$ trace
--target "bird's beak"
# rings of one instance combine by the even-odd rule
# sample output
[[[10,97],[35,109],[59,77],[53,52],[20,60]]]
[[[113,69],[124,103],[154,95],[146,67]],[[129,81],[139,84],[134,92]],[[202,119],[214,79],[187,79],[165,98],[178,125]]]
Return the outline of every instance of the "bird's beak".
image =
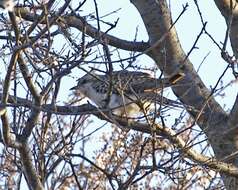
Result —
[[[77,88],[77,86],[73,86],[75,87],[70,88],[70,90],[76,90]]]

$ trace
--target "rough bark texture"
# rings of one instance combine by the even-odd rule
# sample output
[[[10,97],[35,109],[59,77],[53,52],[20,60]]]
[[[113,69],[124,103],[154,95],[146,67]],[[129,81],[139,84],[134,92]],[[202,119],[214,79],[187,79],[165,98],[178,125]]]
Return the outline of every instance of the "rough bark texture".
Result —
[[[164,34],[169,33],[163,42],[153,48],[148,54],[157,64],[159,68],[163,71],[165,75],[170,75],[177,71],[181,71],[185,73],[185,78],[181,81],[179,86],[173,88],[174,92],[183,103],[194,106],[198,110],[202,112],[188,111],[194,117],[198,124],[207,136],[213,148],[217,159],[222,159],[237,150],[234,143],[235,133],[227,132],[234,126],[228,125],[228,116],[221,107],[210,94],[211,94],[195,71],[193,65],[186,57],[185,53],[181,47],[176,31],[174,27],[171,28],[172,22],[169,9],[166,1],[146,0],[130,0],[138,10],[143,20],[148,33],[151,46],[153,46],[157,41],[161,39]],[[238,181],[236,178],[226,175],[222,175],[226,189],[238,189]],[[231,163],[238,165],[238,159],[233,159]]]
[[[21,160],[23,167],[24,174],[27,180],[28,186],[31,189],[39,190],[43,190],[44,188],[40,180],[39,181],[39,176],[38,176],[32,163],[32,155],[29,148],[27,143],[22,143],[22,145],[20,149],[19,147],[19,151],[21,159]]]
[[[238,136],[237,126],[238,120],[238,95],[230,114],[226,113],[214,98],[212,93],[205,85],[195,70],[191,62],[183,50],[179,41],[166,0],[131,0],[131,3],[136,7],[142,18],[148,33],[149,38],[149,42],[137,42],[120,39],[101,31],[88,23],[86,19],[78,15],[70,14],[61,15],[69,4],[71,0],[67,0],[62,8],[56,15],[46,13],[55,1],[49,1],[42,14],[34,13],[21,7],[15,9],[17,16],[33,23],[28,32],[26,39],[21,39],[20,31],[17,26],[15,15],[10,13],[11,20],[15,34],[14,40],[21,48],[14,50],[8,69],[4,84],[3,91],[0,95],[3,104],[0,108],[0,113],[3,126],[3,139],[6,146],[13,147],[18,149],[25,176],[28,184],[31,189],[43,189],[43,176],[41,179],[38,173],[42,173],[33,166],[32,154],[28,141],[37,123],[41,112],[48,112],[48,118],[45,126],[50,125],[51,114],[78,115],[93,114],[112,123],[115,121],[100,111],[89,105],[79,107],[67,106],[55,106],[53,100],[51,104],[43,104],[42,101],[47,95],[56,79],[66,75],[74,68],[78,67],[80,61],[69,63],[69,67],[53,76],[51,82],[43,88],[41,93],[37,92],[29,70],[21,54],[24,49],[33,45],[44,35],[45,35],[53,24],[63,29],[73,28],[94,38],[104,41],[110,45],[120,49],[144,53],[151,57],[165,76],[170,76],[176,73],[184,73],[185,77],[176,84],[172,89],[181,102],[193,109],[187,110],[206,135],[214,151],[215,155],[214,159],[198,153],[194,149],[186,147],[186,142],[170,128],[157,126],[156,131],[159,135],[161,133],[183,152],[184,155],[195,162],[221,173],[226,189],[231,190],[238,189],[237,173],[238,161],[237,156],[227,159],[228,156],[237,151],[235,140]],[[229,35],[234,55],[238,58],[238,7],[235,0],[214,0],[217,7],[226,21]],[[10,124],[5,103],[7,102],[25,107],[30,108],[31,112],[17,141],[12,140]],[[16,64],[19,65],[20,71],[32,96],[35,101],[29,101],[22,98],[18,98],[9,95],[10,82],[13,71]],[[128,121],[120,118],[116,123],[144,133],[151,133],[151,128],[146,125],[135,123],[128,124]],[[48,26],[41,30],[37,36],[30,38],[33,30],[39,24]],[[230,164],[223,163],[228,160]],[[127,184],[121,187],[127,187],[129,183]],[[54,95],[57,96],[57,89]],[[60,163],[63,157],[59,159]]]
[[[233,52],[237,59],[238,55],[238,42],[237,44],[238,38],[237,34],[238,28],[238,9],[237,2],[234,0],[216,0],[214,1],[217,7],[220,11],[225,20],[230,31],[230,36],[229,34],[231,44],[233,51]]]

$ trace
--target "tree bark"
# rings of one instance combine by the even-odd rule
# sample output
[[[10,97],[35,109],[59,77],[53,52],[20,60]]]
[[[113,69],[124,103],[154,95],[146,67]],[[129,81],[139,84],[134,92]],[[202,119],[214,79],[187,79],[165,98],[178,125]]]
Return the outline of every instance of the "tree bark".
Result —
[[[163,71],[165,75],[170,75],[176,72],[182,71],[185,75],[184,79],[178,82],[178,86],[171,88],[180,101],[195,108],[195,110],[200,110],[199,113],[192,110],[188,110],[202,130],[206,134],[215,154],[215,157],[219,160],[229,155],[237,150],[234,141],[236,135],[231,128],[234,126],[228,125],[228,116],[218,103],[216,101],[209,90],[204,84],[196,72],[192,64],[186,55],[182,48],[177,35],[175,27],[172,24],[171,14],[165,0],[158,1],[154,0],[131,0],[131,2],[138,10],[143,20],[149,36],[149,41],[152,48],[148,53],[148,54],[157,64],[159,68]],[[238,179],[221,173],[226,189],[238,189]],[[166,33],[166,39],[158,45],[155,43],[162,38]],[[235,159],[229,161],[237,166],[238,166],[238,159]],[[228,132],[229,130],[233,132]]]
[[[156,63],[165,76],[170,76],[180,71],[186,75],[176,86],[172,88],[173,91],[180,101],[187,105],[194,107],[194,109],[187,110],[191,116],[192,115],[196,122],[207,136],[210,143],[214,151],[217,160],[222,160],[238,150],[235,144],[235,140],[237,137],[237,128],[238,119],[237,115],[238,109],[238,95],[230,114],[226,113],[214,98],[212,93],[204,84],[185,53],[182,48],[171,18],[171,14],[169,9],[165,0],[131,0],[132,4],[137,8],[143,20],[149,36],[149,43],[126,41],[104,33],[100,31],[100,36],[107,41],[108,44],[125,50],[129,50],[143,52],[152,58]],[[238,37],[238,20],[237,18],[238,8],[235,0],[229,1],[231,0],[214,0],[223,17],[224,17],[229,28],[229,34],[234,54],[238,58]],[[87,34],[93,37],[97,37],[99,30],[86,23],[86,22],[83,18],[66,15],[57,20],[57,23],[64,25],[66,22],[68,27],[72,27],[82,31],[86,27]],[[226,189],[238,189],[238,181],[236,177],[232,177],[226,174],[221,173]],[[17,14],[21,13],[21,18],[31,21],[33,21],[40,16],[38,15],[30,13],[26,10],[21,9]],[[238,158],[229,159],[229,162],[238,167]],[[44,21],[38,21],[43,24]],[[87,111],[88,114],[93,112]]]

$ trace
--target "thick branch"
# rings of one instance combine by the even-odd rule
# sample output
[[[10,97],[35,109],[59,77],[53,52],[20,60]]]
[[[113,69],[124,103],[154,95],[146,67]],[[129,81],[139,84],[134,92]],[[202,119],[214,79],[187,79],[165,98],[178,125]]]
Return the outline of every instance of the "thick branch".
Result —
[[[63,25],[67,25],[67,27],[71,27],[76,28],[80,31],[81,31],[85,30],[86,34],[92,37],[93,38],[99,38],[99,36],[105,40],[106,40],[109,45],[122,49],[130,51],[135,51],[142,52],[149,48],[149,44],[145,42],[137,42],[124,40],[108,34],[106,34],[103,32],[98,32],[98,29],[87,23],[85,19],[83,17],[66,15],[59,18],[57,22],[61,22]],[[34,22],[35,20],[39,19],[40,16],[29,12],[25,9],[20,8],[16,9],[16,14],[25,20]],[[45,20],[42,20],[41,23],[45,24]],[[85,29],[86,26],[86,31]]]
[[[19,66],[20,69],[26,84],[32,95],[36,102],[40,102],[40,95],[37,91],[37,89],[34,82],[33,83],[32,76],[29,71],[26,64],[23,59],[22,56],[19,56],[18,60]]]
[[[237,95],[235,100],[234,105],[230,113],[229,118],[229,125],[234,127],[237,128],[238,122],[238,116],[237,118],[238,114],[238,95]]]
[[[237,60],[238,58],[238,5],[236,1],[234,0],[224,0],[222,1],[218,0],[214,0],[214,3],[215,1],[217,7],[220,11],[226,21],[227,25],[227,27],[230,27],[228,31],[230,31],[229,35],[231,44],[232,46],[232,50]],[[230,126],[237,126],[238,120],[238,102],[236,97],[236,102],[235,100],[232,110],[231,108],[231,113],[229,117],[229,122]],[[232,61],[231,64],[233,64]]]
[[[233,9],[232,13],[234,17],[238,16],[238,7],[235,5],[237,4],[236,0],[214,0],[215,3],[217,7],[221,13],[224,17],[225,19],[229,19],[228,18],[231,14],[231,8]]]
[[[37,91],[36,86],[35,87],[33,80],[32,82],[32,77],[22,57],[20,55],[18,59],[20,69],[27,86],[31,93],[33,97],[34,101],[35,104],[39,106],[41,105],[41,101],[42,99],[40,95]],[[26,139],[29,137],[38,119],[38,117],[40,113],[40,111],[36,109],[32,108],[32,109],[31,113],[27,121],[22,134]]]
[[[147,1],[143,0],[132,0],[131,2],[134,4],[140,13],[147,29],[150,38],[150,42],[153,46],[164,34],[168,33],[166,40],[164,40],[164,43],[154,47],[148,54],[155,60],[160,69],[164,71],[165,75],[172,75],[175,71],[180,71],[186,75],[182,80],[178,82],[178,86],[172,88],[174,92],[184,104],[193,106],[197,110],[202,110],[199,118],[197,118],[197,113],[189,111],[197,120],[198,124],[203,128],[207,127],[208,122],[217,122],[226,121],[227,115],[213,97],[210,97],[210,91],[206,87],[196,72],[191,62],[187,59],[185,54],[180,44],[176,31],[174,27],[171,28],[171,21],[170,12],[167,5],[166,1],[159,1],[151,0]],[[163,51],[161,50],[166,49]]]
[[[215,3],[217,7],[223,16],[225,20],[230,32],[229,33],[230,40],[233,52],[237,60],[238,58],[238,5],[236,0],[226,0],[220,1],[222,0],[214,0]]]
[[[42,190],[44,189],[43,186],[40,181],[39,176],[38,176],[32,163],[32,157],[31,150],[29,148],[27,142],[26,144],[24,139],[23,141],[25,142],[21,142],[21,148],[18,149],[23,167],[23,171],[25,176],[27,180],[28,186],[29,184],[30,189]]]
[[[172,24],[170,11],[165,0],[158,1],[154,0],[131,0],[141,15],[148,33],[151,45],[155,44],[164,34],[168,33],[167,38],[164,43],[157,46],[150,52],[148,53],[156,62],[159,68],[164,71],[165,74],[170,75],[176,71],[181,70],[186,75],[182,80],[178,82],[179,87],[174,87],[172,88],[174,92],[183,103],[190,105],[201,111],[199,114],[192,112],[194,111],[187,110],[195,119],[195,120],[203,130],[208,137],[208,139],[211,144],[216,156],[216,158],[221,159],[228,155],[229,155],[236,151],[234,140],[224,135],[224,131],[228,130],[227,119],[228,119],[227,115],[218,103],[216,102],[208,88],[204,84],[196,72],[192,64],[181,47],[175,28],[171,26]],[[222,174],[226,187],[230,186],[231,180],[238,184],[238,180]],[[237,166],[238,160],[234,158],[232,161]]]
[[[114,121],[125,128],[131,129],[145,133],[151,134],[152,127],[149,125],[136,122],[131,122],[128,125],[128,120],[116,117],[112,118],[107,116],[108,110],[100,110],[89,104],[78,106],[54,106],[50,104],[44,105],[41,107],[34,106],[32,102],[19,97],[15,102],[13,99],[15,97],[9,97],[9,101],[19,106],[20,105],[32,108],[32,106],[40,111],[51,113],[66,115],[76,115],[93,114],[99,118],[110,122]],[[226,164],[228,163],[221,162],[216,159],[205,156],[193,150],[192,147],[188,147],[183,139],[174,131],[168,127],[163,127],[157,124],[155,126],[158,135],[165,136],[167,138],[187,155],[191,159],[197,162],[207,166],[217,171],[226,173],[230,175],[238,177],[238,168],[231,164]]]
[[[12,54],[12,56],[10,62],[8,66],[7,73],[4,81],[3,88],[3,94],[1,98],[1,102],[4,104],[7,103],[8,98],[9,94],[9,90],[10,86],[11,76],[16,65],[17,60],[20,53],[20,51],[18,50],[14,50]],[[6,145],[7,146],[12,146],[14,143],[11,137],[10,132],[10,125],[8,120],[7,111],[5,106],[1,106],[0,108],[0,112],[2,124],[3,134],[3,138]],[[9,12],[9,16],[11,20],[13,28],[15,33],[16,39],[16,45],[20,44],[19,43],[19,30],[17,25],[16,18],[14,13]]]

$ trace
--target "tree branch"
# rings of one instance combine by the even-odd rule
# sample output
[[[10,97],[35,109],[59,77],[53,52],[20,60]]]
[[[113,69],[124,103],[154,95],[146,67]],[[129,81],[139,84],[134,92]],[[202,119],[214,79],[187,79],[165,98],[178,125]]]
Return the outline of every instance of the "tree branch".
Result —
[[[211,144],[217,159],[221,159],[231,154],[236,151],[234,140],[224,135],[224,131],[230,130],[228,124],[227,126],[228,115],[216,101],[207,87],[204,84],[198,75],[189,59],[185,59],[186,55],[181,46],[175,27],[171,27],[171,14],[166,1],[164,0],[160,1],[152,0],[130,0],[138,10],[143,20],[149,36],[151,44],[155,44],[165,33],[168,33],[167,37],[163,44],[157,46],[147,54],[156,62],[158,66],[166,75],[170,75],[176,71],[182,71],[186,76],[178,82],[179,87],[172,87],[173,91],[180,101],[195,108],[197,110],[201,110],[200,114],[193,111],[187,110],[194,118],[195,120],[207,136],[209,141]],[[236,180],[236,179],[222,174],[225,185],[229,185],[231,180]],[[236,165],[238,164],[238,158],[230,161]]]
[[[215,3],[217,7],[223,16],[226,22],[228,29],[230,26],[230,31],[229,35],[232,48],[234,54],[237,60],[238,58],[238,5],[236,0],[224,0],[222,1],[218,0],[214,0]]]
[[[162,126],[158,124],[155,124],[156,134],[164,136],[167,138],[181,150],[185,153],[186,156],[194,161],[207,166],[212,169],[217,171],[226,173],[230,175],[238,177],[238,168],[233,165],[218,161],[217,159],[208,157],[198,153],[190,147],[188,147],[185,141],[173,130],[171,128]],[[38,109],[44,112],[65,115],[79,115],[92,114],[96,116],[101,119],[111,122],[111,120],[107,116],[108,110],[100,110],[96,108],[90,104],[86,104],[79,106],[57,106],[49,104],[42,105],[42,107],[39,107],[33,105],[31,101],[26,100],[22,98],[17,98],[17,100],[13,101],[13,97],[9,97],[9,102],[15,102],[17,106],[21,105],[23,106],[30,107],[34,106],[34,108],[34,109]],[[128,124],[128,120],[116,116],[112,119],[124,128],[131,129],[145,133],[151,134],[152,125],[144,124],[130,121],[130,124]]]
[[[151,46],[157,42],[165,33],[168,33],[166,40],[164,40],[163,44],[154,47],[148,54],[150,56],[155,60],[160,69],[164,71],[165,75],[171,75],[177,71],[181,71],[181,73],[185,73],[185,77],[177,83],[179,85],[172,88],[175,93],[184,104],[193,106],[197,110],[201,110],[205,104],[207,105],[204,111],[204,114],[201,114],[200,118],[197,118],[198,124],[202,127],[206,125],[206,122],[211,120],[211,114],[215,118],[214,109],[219,116],[223,115],[222,119],[228,116],[226,114],[217,102],[212,98],[207,102],[210,92],[205,86],[198,75],[193,67],[191,62],[187,59],[185,54],[181,47],[176,31],[174,27],[171,28],[171,21],[170,12],[165,1],[161,1],[157,4],[155,0],[146,1],[142,1],[132,0],[131,2],[136,6],[141,15],[146,27],[150,37]],[[195,119],[198,114],[190,111],[190,113]],[[166,52],[161,50],[165,48]]]
[[[23,171],[25,176],[27,180],[28,185],[30,188],[31,189],[42,190],[44,189],[43,186],[40,181],[38,176],[32,163],[32,156],[31,151],[28,146],[25,139],[23,139],[19,141],[21,144],[21,146],[18,150],[20,154],[20,158],[23,166]]]
[[[82,31],[86,28],[85,33],[93,38],[98,38],[99,36],[104,39],[102,41],[106,40],[109,45],[122,49],[130,51],[135,51],[142,52],[149,48],[149,44],[145,42],[137,42],[124,40],[111,35],[105,33],[101,31],[98,31],[98,29],[87,23],[87,22],[83,17],[72,15],[66,15],[59,18],[58,18],[57,22],[64,25],[67,25],[67,27],[72,27]],[[33,22],[40,17],[39,15],[31,13],[25,9],[21,8],[17,8],[16,11],[17,16],[18,16],[28,21],[32,21]],[[44,20],[41,20],[40,24],[46,24]],[[58,24],[56,23],[55,23],[53,24]]]
[[[9,64],[8,67],[3,86],[3,94],[1,98],[1,102],[6,105],[8,98],[10,85],[11,77],[13,71],[17,61],[20,51],[16,49],[17,50],[13,50],[12,56]],[[5,106],[1,107],[0,108],[0,112],[2,124],[3,134],[3,139],[7,147],[8,146],[13,146],[14,142],[13,143],[13,139],[10,134],[10,125],[8,120],[7,111]],[[19,41],[20,35],[16,20],[16,17],[14,13],[9,12],[9,16],[11,20],[13,28],[15,33],[16,39],[16,47],[19,43]]]

